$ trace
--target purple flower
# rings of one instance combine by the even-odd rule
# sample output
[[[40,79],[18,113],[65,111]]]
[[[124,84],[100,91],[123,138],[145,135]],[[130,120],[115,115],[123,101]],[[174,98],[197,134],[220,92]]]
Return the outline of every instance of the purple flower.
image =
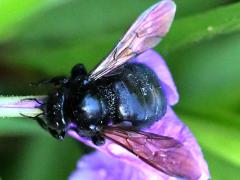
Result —
[[[179,178],[169,176],[161,172],[156,170],[122,147],[108,140],[106,142],[103,146],[96,146],[90,141],[77,135],[74,131],[68,133],[73,137],[86,144],[99,150],[89,155],[82,157],[78,163],[77,170],[70,176],[69,180],[79,180],[83,179],[92,180],[98,179],[99,180],[127,180],[132,179],[143,180],[148,179],[157,180],[161,179],[172,180],[181,179]],[[149,50],[134,59],[135,62],[142,63],[150,67],[158,76],[162,85],[163,90],[168,102],[168,106],[166,115],[162,119],[158,121],[149,128],[148,128],[143,131],[154,133],[159,135],[172,137],[182,143],[185,149],[190,152],[189,158],[195,163],[194,170],[190,172],[187,178],[195,180],[199,179],[204,180],[210,179],[210,177],[207,164],[204,158],[200,148],[194,137],[188,128],[183,124],[172,110],[171,106],[177,103],[179,98],[175,85],[165,62],[159,54],[152,50]]]

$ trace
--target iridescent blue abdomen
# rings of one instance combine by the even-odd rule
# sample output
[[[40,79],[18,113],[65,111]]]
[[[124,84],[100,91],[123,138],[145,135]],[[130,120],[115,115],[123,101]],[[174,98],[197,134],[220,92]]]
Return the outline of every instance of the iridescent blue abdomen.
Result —
[[[125,124],[134,128],[148,127],[154,122],[161,119],[161,117],[165,114],[166,110],[166,100],[164,94],[162,90],[160,81],[156,75],[151,69],[146,66],[142,64],[130,63],[112,73],[112,75],[108,77],[104,77],[93,84],[88,88],[87,92],[87,96],[84,97],[84,103],[87,99],[90,103],[90,97],[94,97],[95,100],[93,105],[88,104],[87,111],[84,111],[83,116],[80,118],[83,125],[89,126],[91,124],[98,126],[102,126],[112,124]],[[87,108],[83,106],[85,105],[81,103],[81,107],[83,110]]]
[[[142,64],[138,64],[134,63],[135,64],[129,64],[125,65],[124,70],[119,72],[121,73],[116,76],[118,76],[117,81],[115,81],[113,86],[116,93],[117,101],[117,111],[118,117],[120,121],[122,120],[131,122],[135,127],[142,127],[151,125],[154,122],[158,120],[165,114],[166,110],[166,100],[163,93],[160,82],[158,78],[153,71],[146,66]]]

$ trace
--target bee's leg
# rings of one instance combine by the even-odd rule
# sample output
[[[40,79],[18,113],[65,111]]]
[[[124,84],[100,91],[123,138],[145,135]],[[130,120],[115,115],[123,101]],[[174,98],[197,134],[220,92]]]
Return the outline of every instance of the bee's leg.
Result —
[[[105,138],[102,136],[101,131],[99,127],[100,126],[94,125],[90,125],[89,129],[90,128],[91,139],[94,144],[98,146],[103,145],[105,142]]]
[[[42,128],[46,130],[47,128],[47,126],[46,123],[43,121],[44,120],[38,117],[36,118],[37,117],[34,118]]]
[[[39,114],[35,116],[28,116],[21,113],[19,114],[23,117],[24,117],[28,118],[33,119],[36,121],[37,121],[37,122],[43,129],[47,129],[47,126],[45,121],[41,118],[39,117],[43,115],[43,113]]]
[[[103,145],[105,142],[105,138],[101,135],[100,131],[95,129],[91,129],[90,131],[83,131],[79,130],[77,126],[75,126],[77,127],[73,126],[68,129],[74,131],[78,134],[78,135],[82,137],[86,137],[92,141],[92,143],[93,143],[98,146]]]
[[[104,144],[105,142],[105,138],[99,133],[97,134],[95,134],[95,135],[91,137],[92,142],[96,145],[99,146]]]
[[[78,77],[82,77],[87,75],[87,72],[85,66],[82,64],[77,64],[72,68],[71,73],[71,79],[74,79]]]
[[[55,138],[58,140],[63,140],[65,136],[66,132],[64,131],[59,131],[48,128],[49,133]]]
[[[44,80],[42,80],[36,83],[31,83],[31,85],[37,86],[41,85],[45,85],[52,84],[55,86],[67,86],[69,82],[69,79],[67,77],[63,76],[56,76],[58,77],[54,77],[50,79]]]

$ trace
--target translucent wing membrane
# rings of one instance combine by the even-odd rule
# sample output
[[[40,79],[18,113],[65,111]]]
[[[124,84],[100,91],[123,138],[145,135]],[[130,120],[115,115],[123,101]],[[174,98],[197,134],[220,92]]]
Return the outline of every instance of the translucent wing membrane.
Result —
[[[122,39],[113,50],[105,60],[92,72],[90,76],[90,80],[96,80],[109,73],[118,67],[125,63],[132,58],[148,49],[156,46],[166,34],[169,30],[170,26],[172,23],[175,13],[176,8],[175,3],[171,0],[164,0],[154,5],[143,13],[130,28]]]
[[[104,135],[109,139],[124,147],[144,161],[151,166],[171,176],[181,177],[194,180],[199,178],[201,174],[199,173],[198,163],[194,159],[189,151],[185,147],[185,146],[176,140],[170,137],[162,136],[150,133],[143,132],[139,132],[117,128],[109,128],[104,131]]]

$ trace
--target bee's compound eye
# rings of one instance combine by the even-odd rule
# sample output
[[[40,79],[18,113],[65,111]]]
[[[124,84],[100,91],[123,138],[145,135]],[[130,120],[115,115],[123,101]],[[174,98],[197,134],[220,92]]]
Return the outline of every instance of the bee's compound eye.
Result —
[[[72,68],[71,75],[72,78],[76,78],[78,76],[82,76],[87,74],[87,72],[83,64],[78,64],[76,65]]]

